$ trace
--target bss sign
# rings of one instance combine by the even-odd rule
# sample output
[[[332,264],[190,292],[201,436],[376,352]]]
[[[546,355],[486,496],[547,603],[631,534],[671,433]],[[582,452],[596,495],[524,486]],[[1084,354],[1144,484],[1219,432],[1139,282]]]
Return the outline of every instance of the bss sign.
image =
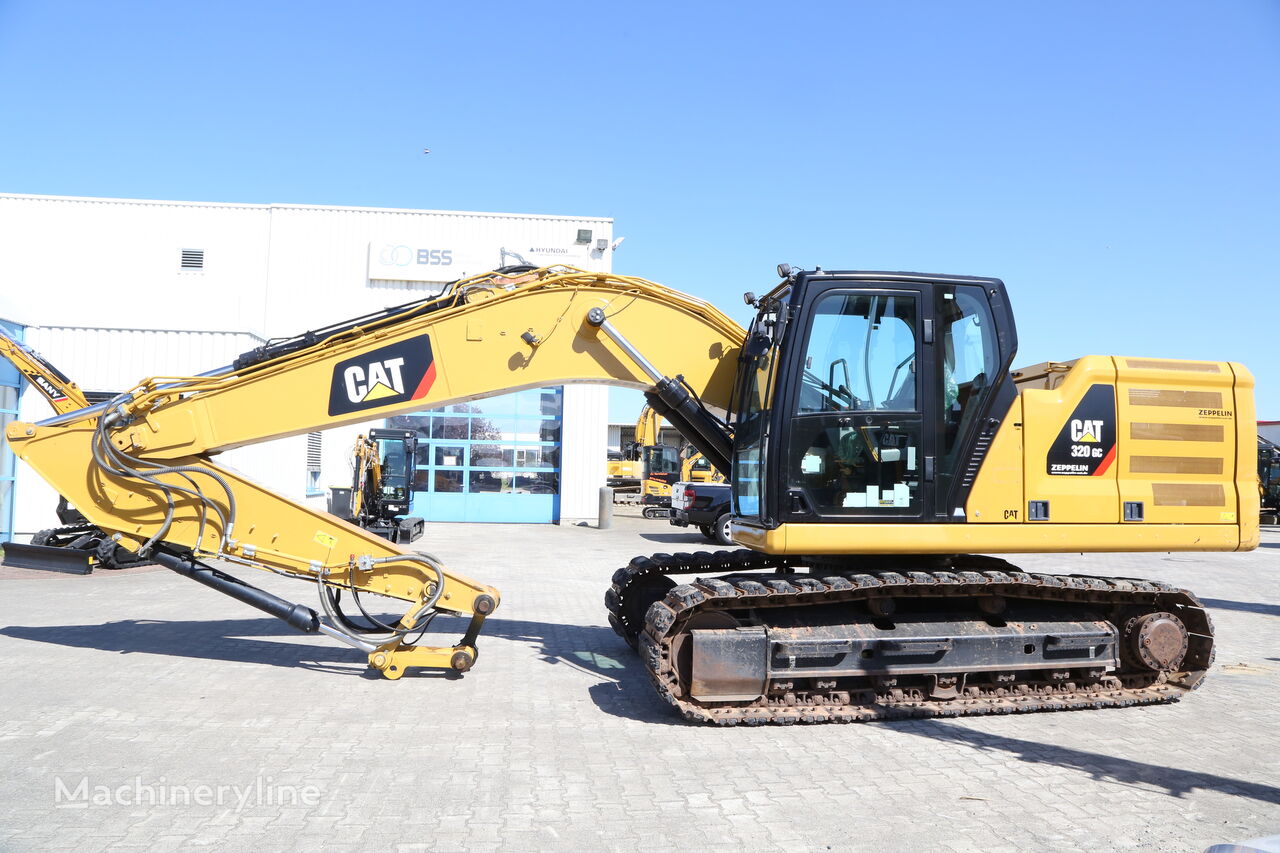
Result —
[[[438,250],[418,249],[416,256],[416,263],[422,265],[452,265],[452,250]]]

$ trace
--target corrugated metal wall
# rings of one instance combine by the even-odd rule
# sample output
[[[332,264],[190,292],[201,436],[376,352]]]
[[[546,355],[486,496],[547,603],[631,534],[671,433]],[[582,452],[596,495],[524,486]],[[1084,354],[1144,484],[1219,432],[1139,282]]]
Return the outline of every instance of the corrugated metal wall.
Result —
[[[124,391],[143,378],[159,375],[178,376],[197,375],[229,364],[240,354],[261,344],[264,339],[242,332],[166,331],[92,327],[46,326],[27,328],[27,342],[87,391]]]

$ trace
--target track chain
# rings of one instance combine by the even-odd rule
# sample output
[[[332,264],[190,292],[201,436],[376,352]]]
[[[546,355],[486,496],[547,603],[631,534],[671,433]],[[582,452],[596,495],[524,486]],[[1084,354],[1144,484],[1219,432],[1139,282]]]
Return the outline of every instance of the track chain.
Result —
[[[1211,620],[1198,600],[1187,592],[1157,581],[1024,572],[997,557],[918,558],[925,570],[908,569],[910,558],[894,562],[893,568],[846,569],[796,575],[787,558],[741,550],[639,557],[615,573],[606,600],[612,627],[635,646],[658,693],[687,719],[721,725],[747,725],[861,721],[1133,706],[1171,702],[1198,686],[1213,659]],[[956,698],[931,698],[918,688],[765,691],[764,697],[748,703],[702,703],[684,696],[674,661],[673,642],[693,614],[709,610],[756,609],[858,601],[870,597],[971,597],[977,595],[1106,606],[1112,608],[1140,607],[1147,612],[1178,609],[1192,637],[1182,672],[1159,673],[1137,666],[1123,653],[1120,671],[1092,682],[1020,680],[1006,687],[982,683],[966,686]],[[648,606],[641,625],[629,596],[639,589],[653,596],[654,578],[677,574],[727,571],[732,574],[672,586],[663,597]],[[1123,648],[1128,627],[1118,623]],[[743,574],[772,568],[771,574]]]
[[[150,559],[139,557],[117,547],[115,542],[93,523],[82,522],[75,524],[40,530],[32,538],[31,545],[62,548],[70,548],[79,540],[90,537],[77,548],[93,552],[98,568],[109,569],[131,568],[154,564]]]
[[[80,523],[53,528],[43,529],[34,534],[31,541],[32,545],[56,547],[64,547],[83,535],[91,533],[98,529],[92,524]]]

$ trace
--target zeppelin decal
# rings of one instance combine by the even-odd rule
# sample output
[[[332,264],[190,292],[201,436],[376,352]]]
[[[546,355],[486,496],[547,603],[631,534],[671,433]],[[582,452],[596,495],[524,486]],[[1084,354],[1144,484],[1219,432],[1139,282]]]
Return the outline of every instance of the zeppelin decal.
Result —
[[[436,372],[429,336],[421,335],[416,337],[380,348],[340,362],[333,369],[329,401],[328,414],[334,416],[425,398],[435,380]]]
[[[1049,449],[1047,461],[1047,474],[1063,476],[1102,476],[1109,470],[1116,456],[1116,411],[1113,385],[1094,384],[1087,391]]]

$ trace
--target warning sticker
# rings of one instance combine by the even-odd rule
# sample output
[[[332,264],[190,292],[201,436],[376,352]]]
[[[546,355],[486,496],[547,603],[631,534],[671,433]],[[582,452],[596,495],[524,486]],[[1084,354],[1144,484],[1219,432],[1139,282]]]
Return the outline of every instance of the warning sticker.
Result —
[[[1049,449],[1047,460],[1047,473],[1051,475],[1070,476],[1101,476],[1108,471],[1116,456],[1116,412],[1114,387],[1106,384],[1094,384],[1087,391]]]

